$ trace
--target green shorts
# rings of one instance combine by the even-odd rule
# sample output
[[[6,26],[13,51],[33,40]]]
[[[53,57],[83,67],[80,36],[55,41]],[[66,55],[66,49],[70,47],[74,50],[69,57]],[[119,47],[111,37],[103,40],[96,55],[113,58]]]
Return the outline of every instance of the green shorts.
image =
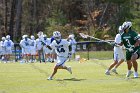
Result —
[[[130,51],[126,50],[126,60],[131,60],[131,56],[135,53],[139,54],[138,55],[138,56],[137,60],[139,58],[140,54],[140,48],[138,49],[134,51],[136,52],[128,52]]]

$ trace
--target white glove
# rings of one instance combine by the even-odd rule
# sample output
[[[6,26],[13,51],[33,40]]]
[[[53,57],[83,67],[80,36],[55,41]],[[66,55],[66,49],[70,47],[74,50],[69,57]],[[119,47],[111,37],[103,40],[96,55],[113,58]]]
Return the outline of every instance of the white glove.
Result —
[[[134,46],[133,46],[129,48],[128,51],[130,52],[134,52]]]

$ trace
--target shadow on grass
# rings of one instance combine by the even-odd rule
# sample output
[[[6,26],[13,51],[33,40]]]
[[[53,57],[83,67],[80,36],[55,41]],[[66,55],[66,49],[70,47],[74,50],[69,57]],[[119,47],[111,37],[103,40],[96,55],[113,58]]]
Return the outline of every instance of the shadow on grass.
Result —
[[[82,81],[87,79],[79,79],[75,78],[72,78],[68,79],[58,79],[55,81]]]

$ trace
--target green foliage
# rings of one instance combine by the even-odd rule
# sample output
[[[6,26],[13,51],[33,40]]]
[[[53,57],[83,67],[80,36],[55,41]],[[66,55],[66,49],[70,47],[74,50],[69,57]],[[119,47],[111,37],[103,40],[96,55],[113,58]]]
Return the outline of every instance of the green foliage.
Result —
[[[123,4],[127,2],[130,2],[132,0],[105,0],[108,2],[119,4]]]
[[[72,33],[76,34],[77,41],[82,39],[78,36],[79,31],[77,31],[77,28],[84,27],[88,25],[89,28],[93,28],[90,33],[95,35],[96,37],[103,38],[103,36],[107,34],[113,38],[115,35],[118,29],[119,25],[120,25],[125,21],[131,21],[133,22],[133,26],[138,32],[140,28],[139,23],[140,25],[139,18],[140,12],[136,10],[137,6],[136,2],[139,2],[139,0],[23,0],[22,6],[21,23],[20,30],[21,28],[21,35],[26,34],[30,35],[31,34],[36,34],[40,30],[44,31],[48,36],[51,36],[53,31],[56,30],[60,30],[60,32],[62,32],[64,37],[65,37]],[[11,19],[15,22],[16,18],[16,11],[17,3],[19,2],[12,3],[12,1],[18,1],[19,0],[14,0],[10,1],[6,0],[7,5],[11,5],[5,8],[5,3],[0,2],[0,13],[0,26],[9,29],[9,23]],[[13,22],[13,27],[14,31],[12,31],[14,36],[15,32],[15,25]],[[11,6],[15,6],[15,10],[11,10]],[[13,13],[13,19],[10,17],[10,13]],[[110,29],[104,29],[104,25],[108,25],[106,26]],[[7,13],[5,13],[5,9],[7,8],[8,9]],[[87,31],[83,29],[83,32],[87,33]],[[4,18],[7,18],[7,26],[6,23],[6,19]],[[67,24],[71,24],[68,27]],[[3,31],[4,34],[7,31]],[[98,28],[99,29],[101,30],[99,32]],[[2,36],[2,32],[1,34],[0,36]],[[105,6],[109,5],[108,6],[108,7]],[[106,11],[104,10],[107,9]],[[7,15],[4,14],[9,14]],[[20,39],[19,37],[18,40]]]

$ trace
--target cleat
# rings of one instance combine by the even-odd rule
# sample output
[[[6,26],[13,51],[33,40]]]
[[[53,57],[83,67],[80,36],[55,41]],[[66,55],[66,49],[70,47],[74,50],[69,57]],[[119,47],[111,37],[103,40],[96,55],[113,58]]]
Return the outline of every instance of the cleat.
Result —
[[[138,73],[136,72],[134,72],[134,78],[138,78]]]
[[[105,74],[107,75],[111,75],[109,71],[106,71]]]
[[[132,71],[128,71],[126,75],[126,77],[128,77],[134,72]]]
[[[71,75],[72,73],[71,67],[67,67],[67,72],[68,70]]]
[[[47,80],[53,80],[50,76]]]
[[[112,69],[112,73],[113,72],[116,74],[118,74],[116,70],[117,69]]]

